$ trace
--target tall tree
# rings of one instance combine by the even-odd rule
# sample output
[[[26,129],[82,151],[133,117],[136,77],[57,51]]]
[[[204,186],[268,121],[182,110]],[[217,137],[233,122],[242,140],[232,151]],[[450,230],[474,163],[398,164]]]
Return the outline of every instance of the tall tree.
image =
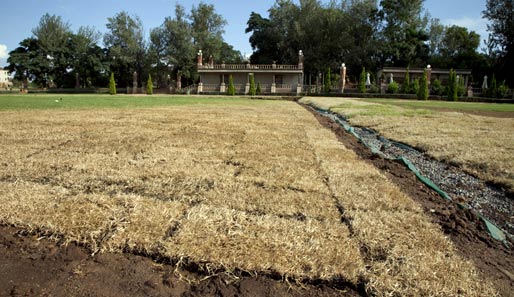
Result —
[[[123,11],[108,19],[107,27],[108,31],[104,36],[104,43],[107,48],[111,62],[111,69],[119,79],[118,79],[120,87],[124,87],[130,85],[132,81],[132,75],[135,70],[138,74],[138,85],[141,85],[141,80],[143,75],[145,51],[144,32],[142,22],[138,16],[130,16],[127,12]]]
[[[72,59],[71,64],[74,74],[78,75],[79,83],[81,87],[101,86],[105,86],[108,76],[108,71],[107,58],[102,48],[97,45],[101,37],[100,33],[92,27],[87,26],[83,26],[78,29],[77,33],[72,35],[68,45],[72,49],[71,54]]]
[[[38,85],[43,87],[47,86],[47,82],[48,76],[46,75],[49,70],[48,60],[38,41],[36,38],[31,37],[25,39],[19,43],[20,46],[10,52],[7,61],[10,64],[6,67],[10,72],[14,73],[14,79],[24,82],[32,81]]]
[[[221,15],[216,12],[214,5],[201,2],[197,7],[193,5],[190,16],[193,40],[195,46],[197,50],[202,50],[207,57],[211,56],[216,60],[222,59],[221,52],[223,44],[223,39],[224,27],[227,23],[225,19]]]
[[[422,17],[423,0],[382,0],[380,4],[382,8],[381,15],[386,23],[383,32],[383,36],[386,42],[386,47],[383,62],[396,66],[400,66],[404,67],[409,65],[416,66],[421,66],[425,64],[428,59],[428,46],[426,42],[429,38],[427,30],[428,17]]]
[[[41,49],[41,53],[47,60],[47,69],[46,76],[48,80],[52,81],[58,86],[63,86],[66,82],[66,77],[69,72],[71,61],[71,49],[68,47],[70,39],[72,35],[71,26],[68,22],[63,21],[60,16],[52,15],[47,13],[41,17],[37,27],[32,30],[33,35],[37,39]]]
[[[487,0],[486,5],[486,10],[483,11],[483,17],[489,20],[488,29],[490,35],[488,40],[489,50],[493,58],[497,59],[497,66],[500,77],[507,79],[510,85],[514,86],[514,77],[512,74],[512,69],[514,69],[514,0]]]
[[[194,65],[195,50],[193,42],[191,25],[188,21],[188,17],[182,5],[176,4],[175,9],[175,14],[174,18],[170,17],[166,17],[163,23],[160,27],[152,29],[150,36],[150,52],[155,54],[156,70],[161,70],[157,72],[167,73],[166,77],[157,78],[161,81],[167,79],[167,75],[170,75],[170,79],[174,79],[178,77],[192,78],[194,71]]]

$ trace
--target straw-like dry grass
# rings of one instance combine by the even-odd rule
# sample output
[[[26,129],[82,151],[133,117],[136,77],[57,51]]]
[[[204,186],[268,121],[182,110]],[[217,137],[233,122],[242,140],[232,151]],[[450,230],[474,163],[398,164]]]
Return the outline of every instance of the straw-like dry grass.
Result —
[[[417,205],[379,172],[342,145],[331,132],[320,126],[311,114],[294,102],[264,102],[231,106],[183,106],[147,109],[76,111],[42,111],[2,112],[0,119],[0,224],[11,224],[68,242],[77,241],[90,247],[93,252],[135,252],[170,258],[180,263],[193,261],[209,271],[232,270],[277,274],[297,279],[348,281],[356,285],[363,283],[368,291],[378,296],[402,295],[490,296],[495,294],[490,284],[481,280],[470,263],[460,258],[438,227],[429,222]]]
[[[343,98],[303,98],[304,102],[309,102],[321,108],[330,109],[349,117],[350,122],[355,125],[368,127],[378,131],[387,138],[406,143],[423,150],[436,159],[446,161],[460,166],[465,170],[483,179],[507,185],[514,192],[514,132],[514,118],[502,118],[482,116],[456,112],[443,112],[424,109],[408,109],[397,106],[378,104]]]

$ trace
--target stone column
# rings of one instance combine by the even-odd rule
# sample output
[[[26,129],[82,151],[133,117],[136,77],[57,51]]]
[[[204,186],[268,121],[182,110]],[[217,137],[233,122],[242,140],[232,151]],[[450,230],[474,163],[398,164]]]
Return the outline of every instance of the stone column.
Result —
[[[431,74],[432,70],[431,65],[427,65],[427,69],[426,67],[427,73],[427,80],[429,87],[431,84]]]
[[[80,88],[80,82],[79,75],[77,72],[75,75],[75,88]]]
[[[251,73],[247,74],[247,82],[245,86],[245,95],[248,94],[249,94],[250,86],[250,81],[249,83],[250,77],[251,74],[249,74]],[[249,63],[247,66],[250,65]]]
[[[303,69],[304,57],[303,52],[304,51],[300,50],[298,55],[299,55],[298,69]]]
[[[220,93],[222,93],[226,92],[226,87],[224,79],[224,74],[221,74],[221,78]]]
[[[176,86],[177,90],[181,90],[181,74],[179,73],[177,73],[177,77]]]
[[[203,55],[202,50],[199,50],[198,54],[197,52],[197,66],[199,69],[202,68],[203,64]]]
[[[138,82],[137,84],[138,79],[138,75],[136,71],[134,71],[133,76],[133,83],[132,94],[136,94],[137,92]]]
[[[272,77],[271,92],[272,94],[276,93],[276,86],[275,79],[275,75],[274,73]]]
[[[346,81],[346,73],[347,69],[346,68],[345,63],[342,63],[340,71],[341,81],[341,94],[344,94],[344,92]]]

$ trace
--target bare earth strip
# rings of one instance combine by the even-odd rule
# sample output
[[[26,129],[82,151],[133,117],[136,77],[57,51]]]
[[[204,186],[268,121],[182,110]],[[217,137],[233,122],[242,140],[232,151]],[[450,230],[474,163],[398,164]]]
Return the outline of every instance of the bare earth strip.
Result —
[[[419,206],[403,193],[375,168],[359,159],[353,151],[347,149],[306,110],[292,102],[264,102],[245,106],[187,106],[147,109],[66,111],[39,111],[1,112],[0,121],[0,224],[10,224],[66,242],[75,241],[90,247],[92,252],[134,252],[167,257],[178,263],[185,261],[197,263],[207,270],[240,270],[252,273],[277,274],[297,280],[341,281],[364,287],[367,292],[379,296],[414,296],[427,295],[450,296],[492,296],[496,294],[490,283],[480,278],[471,264],[458,256],[449,240],[422,212]]]
[[[514,132],[514,118],[507,118],[491,117],[455,112],[438,112],[420,109],[416,110],[402,108],[397,106],[385,105],[344,98],[302,98],[303,102],[309,102],[323,109],[329,109],[347,116],[353,125],[367,127],[378,131],[387,138],[406,143],[421,149],[434,158],[457,164],[467,171],[485,180],[507,185],[511,191],[514,191]]]

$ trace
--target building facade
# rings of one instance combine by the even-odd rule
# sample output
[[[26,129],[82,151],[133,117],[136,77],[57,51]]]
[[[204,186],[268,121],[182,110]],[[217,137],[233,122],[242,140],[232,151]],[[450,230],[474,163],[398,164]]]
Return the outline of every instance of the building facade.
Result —
[[[12,86],[12,82],[8,73],[8,70],[4,69],[0,67],[0,88],[9,88]]]
[[[302,90],[303,78],[303,63],[304,57],[302,51],[299,51],[298,65],[284,65],[275,63],[268,65],[261,64],[257,65],[248,63],[246,64],[215,64],[211,56],[207,63],[203,63],[203,55],[200,49],[197,58],[197,66],[200,79],[197,89],[198,93],[226,93],[231,75],[236,93],[241,94],[248,94],[250,89],[250,77],[253,76],[256,88],[260,84],[261,94],[300,94]]]
[[[408,71],[410,80],[421,79],[426,69],[429,83],[437,79],[445,86],[448,82],[450,70],[446,69],[441,69],[431,68],[429,64],[426,68],[417,68],[407,69],[405,68],[387,67],[384,68],[378,72],[377,77],[382,78],[382,83],[389,83],[393,80],[398,83],[402,84],[405,77],[406,72]],[[457,76],[459,76],[459,79],[463,79],[464,85],[466,87],[468,86],[470,75],[471,77],[471,70],[465,69],[457,69],[455,71]]]

